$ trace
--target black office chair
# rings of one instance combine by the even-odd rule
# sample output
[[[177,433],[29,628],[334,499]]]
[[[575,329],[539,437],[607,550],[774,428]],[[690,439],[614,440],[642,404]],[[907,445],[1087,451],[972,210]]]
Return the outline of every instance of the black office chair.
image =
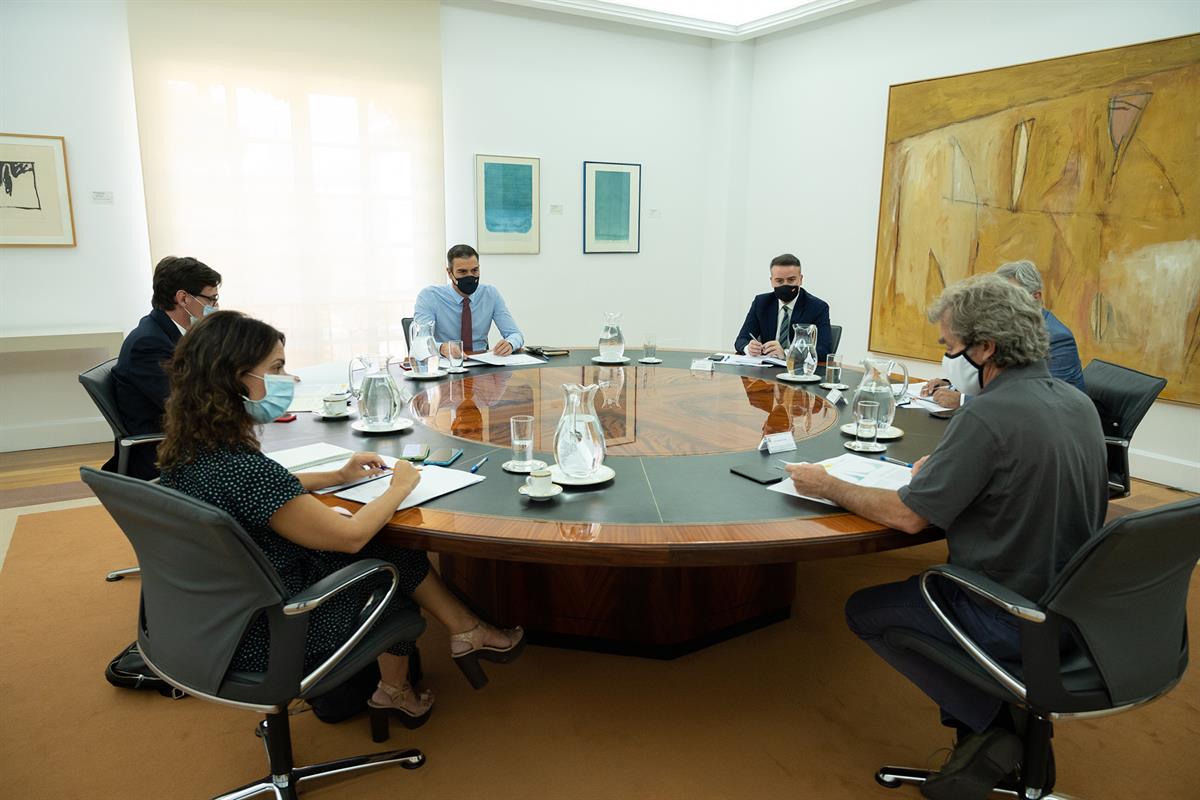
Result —
[[[406,344],[406,351],[411,353],[411,324],[414,318],[412,317],[404,317],[402,321],[403,332]]]
[[[118,360],[113,358],[89,369],[79,375],[78,379],[98,409],[113,433],[117,459],[117,473],[127,476],[130,451],[135,447],[161,442],[165,437],[160,433],[130,435],[122,422],[117,406],[112,372]],[[112,571],[106,574],[105,580],[110,582],[117,581],[128,575],[135,575],[139,573],[139,567],[131,567]]]
[[[838,349],[842,335],[842,326],[838,325],[831,325],[832,340],[830,353],[839,353]]]
[[[288,709],[291,700],[316,697],[348,680],[394,643],[416,639],[426,626],[420,614],[410,608],[382,614],[397,592],[398,573],[394,565],[380,559],[363,559],[330,575],[296,595],[289,596],[271,564],[236,521],[225,512],[160,485],[83,467],[80,473],[129,539],[143,568],[137,645],[150,669],[169,684],[197,698],[265,714],[255,733],[264,740],[271,774],[265,778],[219,796],[220,800],[232,800],[271,791],[282,800],[296,800],[299,783],[338,773],[394,764],[413,770],[425,763],[423,753],[414,749],[380,752],[298,768],[293,765]],[[309,674],[302,674],[308,614],[345,589],[364,583],[377,588],[360,614],[358,627],[334,653]],[[244,633],[257,616],[264,614],[269,624],[270,650],[267,672],[233,672],[227,668]]]
[[[1128,452],[1133,433],[1167,383],[1165,379],[1147,374],[1095,358],[1082,371],[1087,393],[1097,408],[1104,431],[1108,454],[1109,490],[1110,497],[1125,497],[1131,493]]]
[[[1187,667],[1186,603],[1190,580],[1200,555],[1200,498],[1123,516],[1108,525],[1076,554],[1037,603],[975,572],[951,565],[934,566],[921,576],[921,588],[927,603],[959,645],[949,644],[908,629],[894,628],[883,633],[888,644],[910,649],[987,692],[1028,711],[1019,782],[997,788],[1002,793],[1021,798],[1051,800],[1054,779],[1051,752],[1052,720],[1096,717],[1126,711],[1162,696],[1178,683]],[[947,579],[1018,618],[1022,656],[1020,664],[998,664],[957,627],[951,613],[941,607],[929,589],[934,579]],[[879,769],[875,780],[887,787],[923,783],[937,772],[887,766]],[[1070,631],[1077,645],[1066,652],[1059,650],[1062,631]]]

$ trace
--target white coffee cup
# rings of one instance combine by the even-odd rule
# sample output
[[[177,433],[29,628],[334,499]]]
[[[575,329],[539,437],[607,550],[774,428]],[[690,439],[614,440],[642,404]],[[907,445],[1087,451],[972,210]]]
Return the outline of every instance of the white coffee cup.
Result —
[[[545,469],[539,469],[530,473],[526,479],[527,490],[532,494],[541,495],[547,494],[553,491],[554,484],[551,479],[551,474],[549,470]]]
[[[323,408],[325,416],[342,416],[348,414],[348,409],[347,405],[349,397],[347,394],[332,394],[323,398]]]

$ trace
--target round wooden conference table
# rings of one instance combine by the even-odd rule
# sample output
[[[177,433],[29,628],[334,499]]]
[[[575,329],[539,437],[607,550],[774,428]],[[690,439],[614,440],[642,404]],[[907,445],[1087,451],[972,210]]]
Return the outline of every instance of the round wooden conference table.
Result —
[[[933,528],[915,536],[890,529],[837,508],[780,494],[729,472],[737,464],[778,464],[778,459],[815,461],[846,453],[841,425],[852,420],[849,401],[832,405],[818,384],[788,384],[775,379],[782,369],[717,364],[711,373],[689,370],[695,352],[660,352],[662,365],[638,365],[636,350],[623,368],[592,364],[593,349],[528,367],[472,367],[468,373],[427,382],[398,378],[414,427],[398,434],[363,434],[347,422],[301,413],[296,423],[267,425],[262,444],[267,451],[322,441],[397,456],[405,443],[464,449],[454,468],[465,469],[487,455],[480,483],[395,514],[379,535],[410,547],[438,553],[442,577],[481,616],[498,625],[524,625],[532,642],[670,658],[788,617],[795,588],[795,561],[866,553],[924,543],[943,536]],[[563,383],[600,384],[595,400],[615,478],[596,486],[570,487],[553,499],[533,502],[517,492],[525,477],[501,470],[510,456],[509,419],[518,413],[535,416],[535,456],[553,464],[553,434],[563,407]],[[933,449],[947,424],[921,410],[898,409],[895,422],[906,434],[887,448],[890,456],[911,462]],[[798,450],[773,456],[756,450],[764,434],[792,431]],[[353,509],[354,503],[324,495],[324,501]],[[856,386],[861,374],[849,370],[843,381]]]

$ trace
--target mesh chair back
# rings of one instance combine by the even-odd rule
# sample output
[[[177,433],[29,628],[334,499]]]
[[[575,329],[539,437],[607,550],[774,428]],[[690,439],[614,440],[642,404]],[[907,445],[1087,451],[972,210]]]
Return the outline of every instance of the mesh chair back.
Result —
[[[1082,372],[1087,393],[1097,407],[1106,435],[1130,440],[1135,430],[1153,403],[1167,383],[1165,379],[1147,374],[1099,359],[1093,359]]]
[[[414,319],[413,317],[404,317],[402,320],[402,327],[406,345],[406,350],[411,351],[411,325]]]
[[[238,645],[259,610],[278,605],[288,596],[273,567],[235,520],[222,511],[176,491],[128,477],[82,467],[81,478],[91,488],[131,542],[142,570],[142,600],[143,630],[139,632],[139,645],[151,662],[179,684],[215,696]]]
[[[113,358],[89,369],[79,375],[78,379],[112,430],[115,440],[130,435],[121,421],[116,401],[113,372],[118,360]]]
[[[832,340],[830,352],[835,353],[839,352],[838,349],[842,335],[842,326],[838,325],[831,325]]]
[[[1074,556],[1041,601],[1043,605],[1072,622],[1085,642],[1108,689],[1114,707],[1150,698],[1167,689],[1182,675],[1187,663],[1186,602],[1190,579],[1200,556],[1200,499],[1195,499],[1128,515],[1109,524]]]

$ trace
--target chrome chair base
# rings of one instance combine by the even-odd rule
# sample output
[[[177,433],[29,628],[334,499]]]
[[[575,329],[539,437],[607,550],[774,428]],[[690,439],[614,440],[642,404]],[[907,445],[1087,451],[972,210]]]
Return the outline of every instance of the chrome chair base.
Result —
[[[113,571],[106,574],[105,581],[110,582],[114,582],[122,580],[124,577],[129,576],[140,575],[140,567],[133,567]]]
[[[875,781],[886,788],[898,788],[905,784],[919,785],[938,774],[936,770],[927,770],[893,766],[883,766],[875,774]],[[1046,794],[1026,794],[1025,790],[1013,781],[1004,781],[991,792],[993,797],[1014,797],[1023,800],[1079,800],[1069,795],[1053,792]]]

